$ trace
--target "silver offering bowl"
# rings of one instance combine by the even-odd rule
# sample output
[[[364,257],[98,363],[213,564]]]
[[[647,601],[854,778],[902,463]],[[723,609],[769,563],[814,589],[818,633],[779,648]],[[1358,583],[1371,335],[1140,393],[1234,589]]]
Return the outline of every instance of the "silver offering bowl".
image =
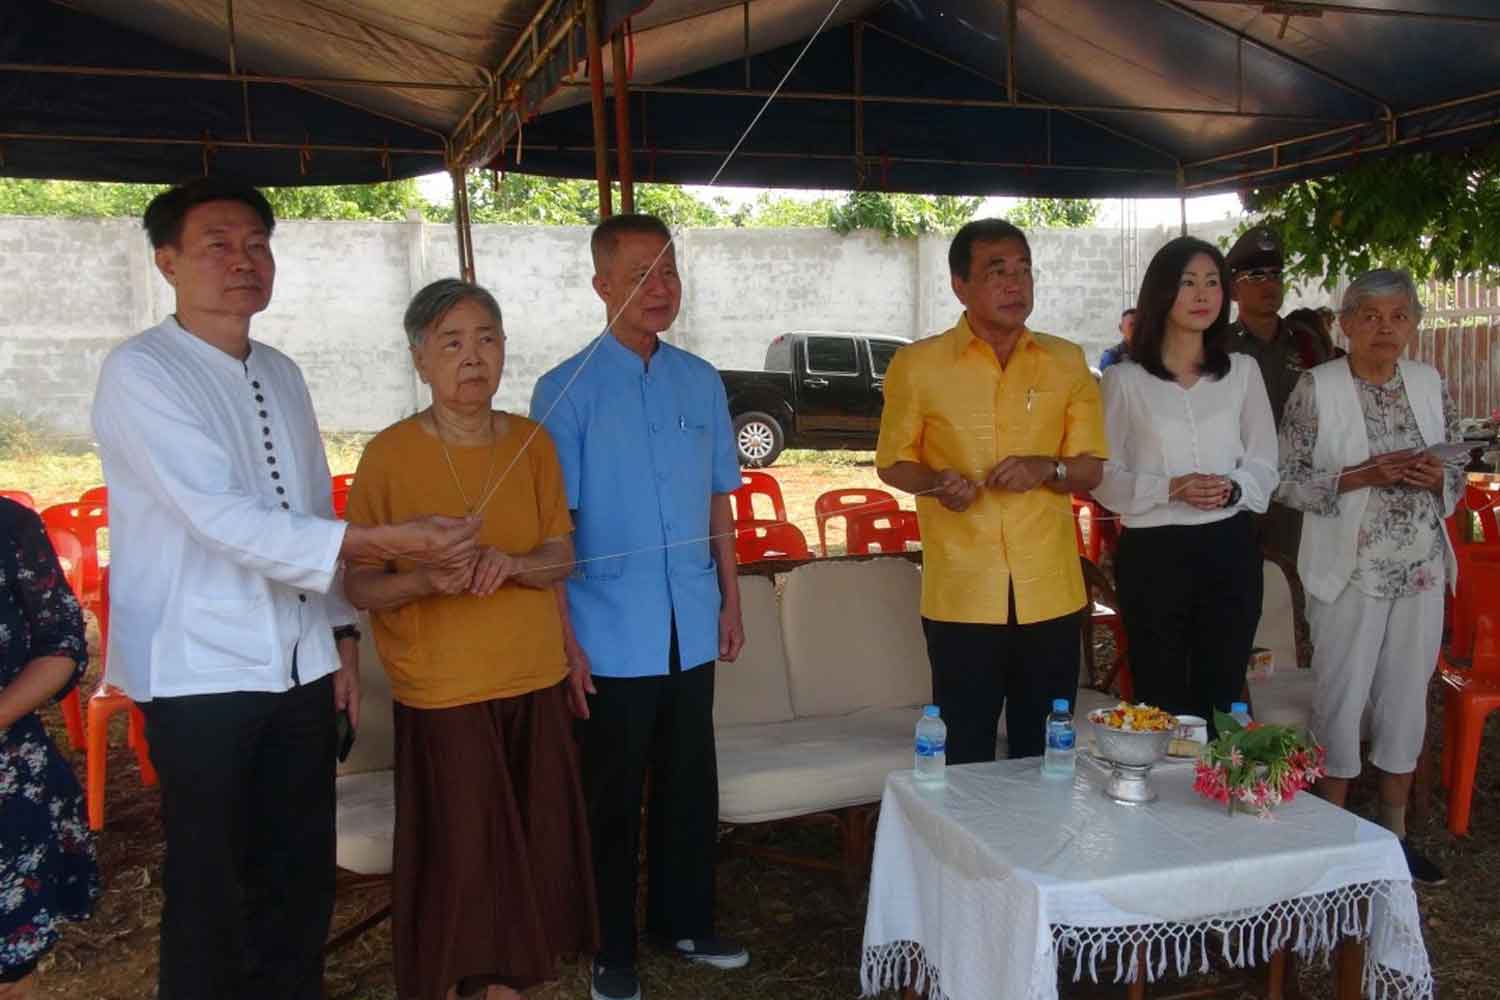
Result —
[[[1127,804],[1143,804],[1154,800],[1158,797],[1148,781],[1152,767],[1164,757],[1176,727],[1159,732],[1142,732],[1114,729],[1094,720],[1091,715],[1090,720],[1093,725],[1096,757],[1111,768],[1111,776],[1103,790],[1105,795],[1115,801]]]

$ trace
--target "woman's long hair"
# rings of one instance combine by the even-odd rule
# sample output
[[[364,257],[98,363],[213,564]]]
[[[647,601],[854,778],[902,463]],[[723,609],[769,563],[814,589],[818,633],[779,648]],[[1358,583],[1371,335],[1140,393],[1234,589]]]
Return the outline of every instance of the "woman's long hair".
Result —
[[[1204,359],[1199,372],[1217,379],[1229,374],[1231,364],[1227,348],[1230,306],[1230,276],[1223,254],[1213,245],[1200,239],[1185,236],[1171,240],[1154,255],[1144,275],[1138,299],[1134,334],[1130,342],[1129,356],[1153,375],[1164,380],[1175,381],[1175,376],[1163,365],[1162,348],[1167,330],[1167,321],[1180,289],[1182,277],[1188,263],[1199,254],[1209,255],[1218,270],[1223,297],[1219,315],[1203,335]]]

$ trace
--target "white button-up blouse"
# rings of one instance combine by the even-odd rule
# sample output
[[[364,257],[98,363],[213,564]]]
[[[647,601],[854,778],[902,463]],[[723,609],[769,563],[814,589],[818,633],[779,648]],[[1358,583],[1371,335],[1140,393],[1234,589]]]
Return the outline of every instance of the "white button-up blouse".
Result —
[[[299,369],[286,355],[255,341],[243,362],[202,341],[170,319],[114,348],[102,366],[92,417],[109,494],[111,618],[106,676],[133,699],[240,691],[278,692],[321,678],[339,666],[330,628],[357,619],[335,582],[345,525],[332,514],[329,472],[309,394]]]
[[[1110,457],[1094,496],[1132,528],[1212,523],[1232,516],[1243,509],[1264,513],[1279,480],[1277,434],[1263,379],[1256,362],[1248,356],[1231,353],[1231,371],[1220,380],[1205,375],[1189,388],[1155,376],[1133,361],[1118,363],[1105,372],[1102,389]],[[1191,472],[1227,476],[1239,485],[1242,494],[1234,507],[1205,511],[1169,497],[1171,479]]]

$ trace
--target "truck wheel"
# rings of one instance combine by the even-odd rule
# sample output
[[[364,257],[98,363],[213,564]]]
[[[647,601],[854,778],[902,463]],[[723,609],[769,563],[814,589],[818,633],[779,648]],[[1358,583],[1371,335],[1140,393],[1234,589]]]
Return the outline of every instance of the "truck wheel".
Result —
[[[752,411],[740,415],[734,420],[735,441],[741,467],[758,468],[770,466],[784,448],[784,436],[782,428],[775,418],[763,412]]]

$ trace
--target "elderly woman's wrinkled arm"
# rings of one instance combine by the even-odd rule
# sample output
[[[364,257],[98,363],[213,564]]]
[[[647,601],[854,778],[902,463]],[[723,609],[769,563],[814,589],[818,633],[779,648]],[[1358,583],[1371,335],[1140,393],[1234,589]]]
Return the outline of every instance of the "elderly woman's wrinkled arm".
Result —
[[[354,607],[367,611],[384,610],[402,606],[413,601],[439,594],[459,594],[468,590],[474,576],[474,562],[470,560],[450,564],[416,567],[409,570],[395,571],[385,566],[362,563],[351,563],[346,566],[344,577],[345,596]]]
[[[518,566],[512,577],[520,584],[537,589],[545,589],[566,578],[574,568],[574,551],[570,535],[548,539],[530,553],[516,558]]]
[[[1273,497],[1286,506],[1316,515],[1336,516],[1338,512],[1340,470],[1319,470],[1315,464],[1313,454],[1318,435],[1319,418],[1314,384],[1310,375],[1304,374],[1295,387],[1286,405],[1279,433],[1279,482]]]

